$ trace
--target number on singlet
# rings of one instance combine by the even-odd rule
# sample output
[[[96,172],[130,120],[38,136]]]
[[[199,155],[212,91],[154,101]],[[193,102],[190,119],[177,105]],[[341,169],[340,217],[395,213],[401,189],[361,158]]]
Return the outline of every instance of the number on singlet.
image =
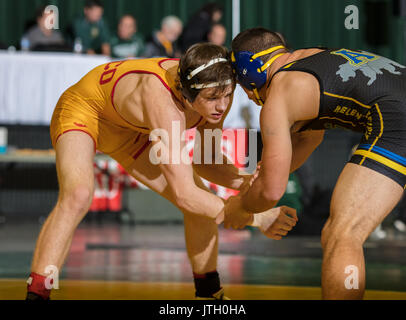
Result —
[[[100,85],[103,85],[109,83],[113,78],[116,72],[118,67],[126,61],[120,61],[118,62],[112,62],[106,65],[104,69],[105,70],[101,76],[100,79]]]

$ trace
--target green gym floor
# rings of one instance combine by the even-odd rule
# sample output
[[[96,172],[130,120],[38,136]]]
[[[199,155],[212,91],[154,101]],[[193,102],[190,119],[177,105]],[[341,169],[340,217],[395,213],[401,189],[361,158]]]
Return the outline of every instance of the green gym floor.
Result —
[[[100,299],[171,299],[194,299],[192,274],[185,251],[182,225],[145,225],[129,226],[110,221],[102,223],[94,222],[82,223],[75,234],[70,254],[61,275],[60,288],[52,293],[52,299],[80,300],[85,299],[95,300]],[[256,230],[233,231],[220,229],[220,250],[218,270],[227,295],[232,299],[242,300],[257,299],[321,299],[320,278],[322,252],[318,237],[305,237],[291,236],[279,241],[267,239]],[[367,265],[367,286],[366,299],[406,299],[406,237],[398,234],[390,234],[387,239],[376,241],[368,240],[364,247]],[[8,223],[0,226],[0,300],[25,299],[25,281],[30,271],[30,264],[36,239],[41,226],[37,223]]]

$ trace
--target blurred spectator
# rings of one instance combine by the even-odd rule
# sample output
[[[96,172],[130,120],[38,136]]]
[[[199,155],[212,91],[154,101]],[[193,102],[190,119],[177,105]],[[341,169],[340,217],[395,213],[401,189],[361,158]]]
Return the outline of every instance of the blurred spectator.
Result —
[[[1,42],[0,43],[0,50],[4,50],[7,49],[7,46]]]
[[[84,10],[84,17],[75,20],[73,26],[73,34],[75,43],[80,41],[83,52],[90,54],[102,54],[110,57],[111,50],[109,42],[110,42],[110,35],[107,24],[103,18],[104,10],[103,3],[99,0],[86,0]]]
[[[224,26],[221,24],[216,23],[216,24],[213,25],[207,36],[207,41],[219,46],[223,46],[225,44],[226,40],[227,32]]]
[[[52,21],[52,17],[53,13],[45,13],[46,6],[42,6],[37,9],[36,16],[36,24],[29,28],[27,32],[23,36],[21,43],[22,49],[35,51],[36,50],[44,50],[50,48],[63,47],[65,43],[64,39],[60,31],[47,27],[47,22]]]
[[[183,26],[182,22],[178,17],[174,16],[166,16],[162,21],[161,26],[161,30],[154,33],[147,43],[145,49],[144,57],[168,57],[172,58],[176,57],[180,57],[180,52],[178,49],[176,42],[182,32]]]
[[[118,29],[117,36],[113,37],[110,43],[111,45],[112,57],[121,59],[138,57],[143,55],[144,49],[144,41],[142,37],[137,33],[137,23],[135,18],[131,15],[127,14],[122,17],[118,25]]]
[[[223,8],[221,5],[214,3],[209,3],[204,6],[196,13],[191,17],[186,26],[180,40],[182,52],[186,52],[188,48],[194,44],[201,42],[207,42],[207,37],[210,30],[213,24],[217,24],[221,19],[223,15]]]

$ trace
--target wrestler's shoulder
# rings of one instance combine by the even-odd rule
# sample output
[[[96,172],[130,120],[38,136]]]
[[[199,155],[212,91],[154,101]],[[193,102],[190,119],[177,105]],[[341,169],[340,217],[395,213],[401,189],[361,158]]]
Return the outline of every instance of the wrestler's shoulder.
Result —
[[[297,93],[310,88],[313,86],[317,86],[318,82],[317,78],[313,75],[307,72],[297,71],[291,71],[289,72],[278,72],[274,77],[270,86],[270,89],[275,91],[275,90],[281,93],[283,92],[286,94]]]

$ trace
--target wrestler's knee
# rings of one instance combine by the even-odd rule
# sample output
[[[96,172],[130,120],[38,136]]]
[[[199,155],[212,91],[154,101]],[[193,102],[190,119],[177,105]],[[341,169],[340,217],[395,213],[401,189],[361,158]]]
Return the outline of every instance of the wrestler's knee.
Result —
[[[79,184],[75,186],[63,191],[60,195],[58,202],[58,206],[64,211],[74,215],[82,215],[86,214],[91,204],[93,196],[93,189],[91,186],[83,184],[81,185]]]
[[[335,219],[329,218],[322,230],[321,237],[321,244],[324,251],[328,250],[334,247],[338,244],[353,247],[358,246],[362,246],[366,238],[367,238],[366,231],[362,229],[362,225],[361,225],[355,221],[340,221],[340,219]]]

